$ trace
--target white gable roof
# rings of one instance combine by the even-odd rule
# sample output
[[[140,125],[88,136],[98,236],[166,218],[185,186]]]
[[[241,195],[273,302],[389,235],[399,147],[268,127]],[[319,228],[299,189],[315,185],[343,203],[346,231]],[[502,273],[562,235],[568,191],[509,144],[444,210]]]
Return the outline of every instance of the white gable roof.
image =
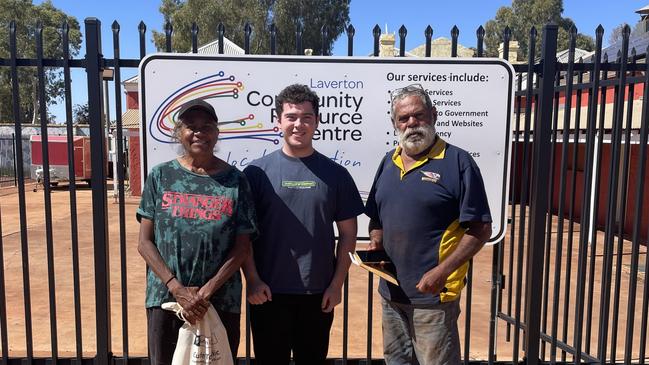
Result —
[[[226,37],[224,37],[223,48],[223,53],[230,55],[241,55],[246,54],[244,50]],[[197,49],[197,54],[212,55],[219,54],[218,49],[219,43],[217,39],[202,46]],[[122,82],[126,90],[127,91],[136,91],[139,80],[139,77],[136,75]]]

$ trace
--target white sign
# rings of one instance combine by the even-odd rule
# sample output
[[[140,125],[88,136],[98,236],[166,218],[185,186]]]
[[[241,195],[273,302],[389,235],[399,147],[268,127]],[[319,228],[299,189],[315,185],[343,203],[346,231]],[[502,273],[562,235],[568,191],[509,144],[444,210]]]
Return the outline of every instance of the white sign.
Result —
[[[397,145],[397,138],[390,120],[390,91],[418,82],[426,89],[438,111],[437,132],[445,140],[470,152],[481,169],[494,222],[491,243],[504,238],[507,215],[509,159],[511,147],[510,128],[513,100],[513,68],[504,60],[483,58],[463,59],[339,57],[227,56],[204,56],[181,54],[155,54],[144,59],[140,65],[141,131],[143,156],[143,177],[155,165],[175,158],[181,149],[171,138],[176,114],[180,105],[189,99],[202,98],[211,103],[219,116],[220,130],[217,155],[235,167],[242,169],[252,161],[281,147],[283,139],[276,123],[274,100],[276,94],[291,83],[306,84],[320,96],[320,124],[313,140],[316,149],[349,170],[363,198],[367,198],[378,165],[382,157]],[[363,216],[359,221],[359,237],[367,237],[367,218]]]

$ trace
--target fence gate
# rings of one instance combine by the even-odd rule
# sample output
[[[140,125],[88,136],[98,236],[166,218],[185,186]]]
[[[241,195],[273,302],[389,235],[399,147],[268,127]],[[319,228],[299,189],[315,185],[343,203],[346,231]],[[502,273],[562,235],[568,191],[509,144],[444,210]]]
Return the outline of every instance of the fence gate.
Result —
[[[508,235],[502,242],[484,249],[480,255],[492,255],[484,271],[475,258],[463,297],[463,363],[646,363],[648,287],[644,277],[649,215],[642,207],[649,199],[646,182],[648,83],[646,49],[629,49],[629,31],[626,27],[618,54],[609,53],[602,46],[603,29],[597,28],[596,51],[586,58],[575,60],[576,29],[570,32],[570,49],[557,53],[558,26],[546,24],[539,39],[535,29],[530,30],[528,64],[514,64],[517,75],[515,124]],[[33,193],[27,184],[22,153],[15,154],[15,188],[0,191],[0,343],[2,364],[89,363],[147,363],[143,312],[143,265],[134,249],[138,231],[131,214],[138,201],[125,195],[124,135],[122,128],[122,70],[135,69],[145,54],[146,25],[139,24],[140,58],[127,60],[120,57],[120,25],[113,22],[112,50],[102,46],[99,20],[85,19],[85,59],[70,59],[66,23],[61,27],[63,59],[44,59],[41,24],[36,29],[36,58],[21,58],[16,45],[16,25],[10,24],[10,57],[0,59],[0,68],[11,76],[16,151],[22,151],[19,71],[33,72],[38,84],[44,170],[43,192]],[[73,68],[85,69],[91,125],[92,189],[88,191],[70,180],[69,189],[52,188],[49,172],[45,96],[45,68],[62,69],[64,77],[70,177],[74,175],[74,162],[70,72]],[[344,288],[344,301],[337,317],[342,329],[329,364],[381,364],[374,277],[350,277]],[[106,180],[106,135],[103,115],[102,72],[113,68],[116,125],[117,205],[109,201]],[[363,314],[367,327],[350,327],[350,286],[366,287],[367,312]],[[365,344],[365,354],[349,354],[349,342],[360,336]],[[247,333],[239,363],[254,363]],[[488,282],[489,303],[484,295],[473,301],[479,282]],[[484,28],[477,29],[477,57],[483,57]],[[405,56],[406,27],[399,29],[400,56]],[[373,28],[374,56],[379,54],[380,27]],[[457,57],[458,28],[453,28],[451,57]],[[503,30],[504,56],[509,54],[511,31]],[[354,27],[347,27],[349,57],[353,54]],[[431,55],[432,28],[426,28],[426,58]],[[171,52],[172,26],[166,26],[166,52]],[[300,29],[296,34],[296,55],[303,53]],[[219,25],[217,36],[222,54],[225,29]],[[192,51],[197,52],[198,28],[192,29]],[[249,54],[250,32],[246,32],[245,52]],[[540,42],[541,54],[534,52]]]

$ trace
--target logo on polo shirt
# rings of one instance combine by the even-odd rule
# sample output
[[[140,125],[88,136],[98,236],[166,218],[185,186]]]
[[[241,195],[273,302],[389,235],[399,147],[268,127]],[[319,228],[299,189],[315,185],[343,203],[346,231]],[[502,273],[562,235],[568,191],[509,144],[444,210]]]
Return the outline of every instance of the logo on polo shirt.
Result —
[[[291,181],[283,180],[282,183],[282,187],[292,189],[311,189],[316,187],[316,182],[314,181]]]
[[[441,177],[441,175],[439,173],[427,171],[420,170],[421,172],[424,176],[421,177],[422,181],[426,181],[434,183],[437,183]]]

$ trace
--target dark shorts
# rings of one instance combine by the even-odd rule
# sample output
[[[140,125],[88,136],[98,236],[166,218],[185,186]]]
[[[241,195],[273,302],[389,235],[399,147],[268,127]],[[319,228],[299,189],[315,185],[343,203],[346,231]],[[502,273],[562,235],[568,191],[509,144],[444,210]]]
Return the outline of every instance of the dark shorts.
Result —
[[[333,311],[328,313],[322,312],[321,308],[322,294],[314,295],[299,295],[273,294],[273,300],[260,305],[250,305],[251,327],[253,336],[255,356],[255,363],[261,365],[289,365],[292,351],[295,365],[315,365],[324,364],[328,351],[330,330],[333,320]]]
[[[184,322],[177,317],[173,312],[161,309],[159,306],[152,308],[147,308],[147,325],[149,357],[151,365],[164,365],[171,364],[178,336],[178,332]],[[226,330],[229,343],[234,359],[236,359],[240,335],[240,313],[232,313],[216,310]]]

